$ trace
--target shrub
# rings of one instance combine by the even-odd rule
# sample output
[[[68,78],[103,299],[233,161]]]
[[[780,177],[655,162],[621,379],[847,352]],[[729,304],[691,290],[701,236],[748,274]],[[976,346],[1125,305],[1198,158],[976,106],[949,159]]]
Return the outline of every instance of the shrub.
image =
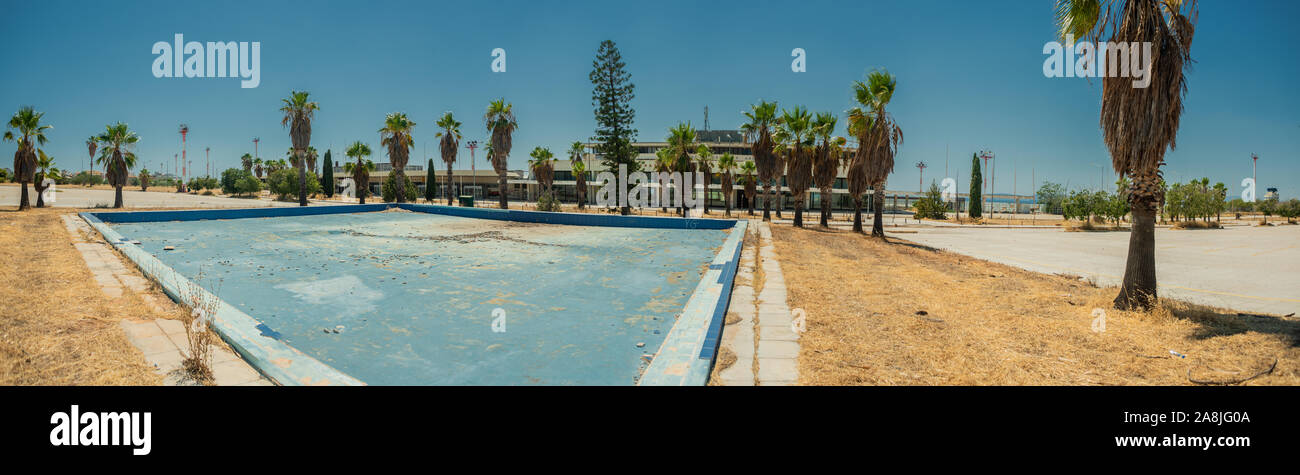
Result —
[[[561,210],[560,202],[555,198],[552,191],[547,190],[538,198],[537,205],[537,209],[540,211],[546,211],[557,212]]]
[[[298,169],[294,168],[285,168],[274,172],[270,175],[267,181],[267,188],[281,200],[293,200],[297,198],[299,193],[299,182]],[[308,195],[319,193],[321,189],[320,182],[315,173],[308,171],[306,174],[306,190]]]
[[[237,194],[254,194],[260,192],[262,189],[262,181],[252,176],[248,176],[240,179],[235,186],[235,190]]]
[[[918,219],[925,219],[946,220],[946,203],[942,200],[942,195],[936,184],[932,182],[932,186],[922,199],[918,200],[915,205],[916,211],[914,216]]]
[[[392,202],[396,201],[395,183],[394,174],[389,173],[382,183],[381,188],[382,200],[385,202]],[[415,202],[418,196],[418,190],[409,177],[405,177],[405,193],[407,202]]]
[[[222,172],[219,186],[224,194],[233,195],[244,193],[240,184],[244,179],[249,178],[256,180],[250,172],[241,168],[229,168]],[[260,191],[260,181],[257,188],[251,191]]]
[[[92,174],[87,171],[83,171],[78,173],[72,178],[70,182],[76,185],[89,186],[101,184],[104,181],[102,177]]]

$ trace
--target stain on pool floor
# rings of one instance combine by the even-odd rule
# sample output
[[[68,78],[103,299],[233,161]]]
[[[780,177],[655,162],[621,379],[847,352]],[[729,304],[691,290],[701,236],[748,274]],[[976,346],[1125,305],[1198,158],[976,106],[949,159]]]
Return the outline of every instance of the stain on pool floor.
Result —
[[[113,228],[179,272],[266,325],[290,345],[370,385],[633,385],[648,362],[642,355],[655,353],[729,231],[570,226],[510,222],[400,211],[287,217],[112,224]]]

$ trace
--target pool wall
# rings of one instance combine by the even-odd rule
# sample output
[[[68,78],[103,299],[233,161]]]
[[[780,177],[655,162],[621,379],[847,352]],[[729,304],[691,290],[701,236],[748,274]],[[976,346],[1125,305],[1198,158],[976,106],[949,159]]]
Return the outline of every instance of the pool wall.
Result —
[[[105,215],[113,222],[169,221],[174,219],[141,219],[132,212],[117,213],[79,213],[82,217],[110,243],[135,263],[142,273],[159,284],[167,295],[187,308],[190,302],[217,302],[217,310],[211,317],[211,325],[218,335],[256,369],[274,382],[281,385],[360,385],[364,383],[299,351],[280,340],[277,333],[252,317],[224,301],[174,270],[109,227],[100,216]],[[183,214],[182,216],[194,218],[200,214]],[[162,213],[198,213],[190,211]]]
[[[79,214],[110,243],[135,263],[146,276],[159,283],[168,296],[183,305],[196,301],[220,301],[212,322],[213,329],[247,361],[270,379],[281,385],[360,385],[364,383],[284,343],[273,330],[178,273],[110,227],[108,223],[211,220],[373,212],[395,207],[409,211],[484,219],[566,225],[683,229],[733,229],[711,263],[651,362],[638,381],[638,385],[701,385],[706,384],[717,353],[717,347],[731,292],[746,227],[746,221],[719,219],[628,216],[458,207],[416,204],[368,204],[301,207],[169,211],[89,212]]]

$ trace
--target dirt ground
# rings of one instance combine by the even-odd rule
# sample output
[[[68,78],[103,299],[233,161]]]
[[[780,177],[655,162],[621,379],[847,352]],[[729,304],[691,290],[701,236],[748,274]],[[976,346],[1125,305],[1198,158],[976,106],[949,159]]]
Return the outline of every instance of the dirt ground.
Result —
[[[80,210],[46,208],[20,212],[14,206],[0,207],[0,385],[158,385],[163,381],[145,361],[143,354],[128,341],[118,322],[124,318],[160,318],[135,293],[125,292],[119,299],[109,299],[98,286],[84,260],[74,246],[60,216]]]
[[[1241,385],[1300,385],[1300,318],[1239,316],[1236,312],[1165,300],[1151,313],[1117,311],[1110,306],[1117,288],[1098,288],[1071,276],[1045,275],[927,248],[892,238],[888,244],[849,232],[772,226],[790,297],[790,307],[807,310],[807,332],[801,337],[800,383],[812,385],[1178,385],[1233,382],[1265,372]],[[1105,316],[1104,332],[1093,331],[1102,311]]]

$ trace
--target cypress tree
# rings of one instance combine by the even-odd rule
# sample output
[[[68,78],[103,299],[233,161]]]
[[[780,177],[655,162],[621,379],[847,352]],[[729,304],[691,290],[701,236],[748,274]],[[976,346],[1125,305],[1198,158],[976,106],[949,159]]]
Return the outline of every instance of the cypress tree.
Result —
[[[334,193],[334,183],[333,170],[334,166],[332,162],[332,158],[331,151],[327,149],[327,151],[324,156],[321,182],[322,188],[327,198],[328,197],[332,197]]]
[[[436,196],[435,192],[436,184],[436,177],[435,173],[434,162],[432,158],[430,158],[427,165],[426,184],[424,198],[431,203],[435,200]]]
[[[981,192],[982,184],[982,177],[978,154],[973,154],[971,178],[970,182],[971,184],[969,196],[969,209],[968,213],[971,218],[978,218],[982,217],[982,196]]]

